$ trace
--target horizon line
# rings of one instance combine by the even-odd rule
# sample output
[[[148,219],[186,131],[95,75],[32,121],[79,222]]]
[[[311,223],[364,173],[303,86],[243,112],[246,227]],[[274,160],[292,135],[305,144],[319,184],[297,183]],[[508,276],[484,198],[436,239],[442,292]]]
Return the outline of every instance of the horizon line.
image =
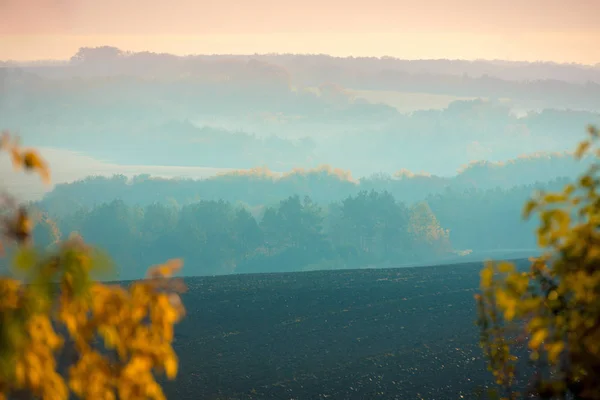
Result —
[[[476,62],[490,63],[499,62],[513,64],[548,64],[566,66],[573,66],[584,67],[594,69],[600,68],[600,62],[596,63],[566,62],[555,61],[546,59],[532,61],[496,58],[403,58],[395,56],[385,55],[376,56],[358,55],[334,55],[326,53],[261,52],[249,53],[186,53],[160,52],[148,50],[138,51],[132,51],[108,44],[100,46],[82,46],[77,50],[88,49],[114,48],[122,52],[126,55],[133,55],[145,53],[150,53],[156,55],[167,55],[182,58],[207,57],[251,57],[280,56],[294,56],[305,57],[318,56],[336,59],[366,59],[387,60],[417,62],[437,62],[442,61],[459,62],[478,63]],[[0,59],[0,63],[24,64],[28,64],[50,62],[60,62],[69,63],[72,58],[42,58],[34,60]],[[78,53],[76,51],[73,56]]]

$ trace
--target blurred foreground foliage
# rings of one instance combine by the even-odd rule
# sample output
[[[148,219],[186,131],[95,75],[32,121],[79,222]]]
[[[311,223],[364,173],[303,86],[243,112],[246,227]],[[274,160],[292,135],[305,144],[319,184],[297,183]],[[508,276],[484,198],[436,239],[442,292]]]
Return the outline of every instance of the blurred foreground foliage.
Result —
[[[12,254],[11,270],[7,276],[0,276],[0,399],[31,399],[58,400],[67,399],[72,395],[84,399],[165,399],[162,389],[156,380],[155,373],[162,373],[172,380],[177,374],[178,360],[172,346],[175,325],[185,314],[179,295],[185,288],[182,282],[171,277],[182,265],[181,260],[172,260],[149,269],[147,279],[133,282],[128,287],[98,282],[98,274],[110,272],[112,264],[107,254],[85,244],[80,235],[74,234],[62,242],[58,231],[54,228],[55,242],[46,249],[36,248],[30,239],[35,220],[52,224],[50,220],[19,205],[9,195],[5,195],[0,212],[4,230],[0,243],[0,251]],[[23,148],[5,132],[2,137],[2,149],[10,154],[14,167],[38,173],[46,183],[51,179],[48,167],[36,151]]]
[[[501,392],[496,395],[509,399],[529,397],[565,399],[600,399],[600,233],[598,227],[600,223],[600,188],[599,165],[594,163],[578,181],[567,185],[561,193],[538,193],[525,206],[523,215],[527,218],[535,212],[539,214],[540,224],[537,233],[539,246],[545,250],[543,256],[533,259],[529,271],[518,271],[512,263],[504,262],[497,263],[489,262],[481,272],[481,294],[476,295],[479,312],[478,324],[481,331],[481,345]],[[575,153],[578,159],[591,152],[600,158],[600,149],[596,146],[600,133],[596,127],[588,127],[589,138],[579,145]],[[529,355],[530,378],[525,381],[519,372],[522,365],[516,353]]]

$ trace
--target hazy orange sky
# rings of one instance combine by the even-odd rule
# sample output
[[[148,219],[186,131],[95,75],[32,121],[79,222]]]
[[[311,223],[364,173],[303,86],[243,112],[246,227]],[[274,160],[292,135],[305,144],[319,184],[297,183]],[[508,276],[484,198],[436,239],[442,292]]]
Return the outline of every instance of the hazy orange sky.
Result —
[[[326,53],[334,55],[396,56],[402,58],[474,58],[524,60],[549,60],[561,62],[600,63],[600,0],[292,0],[0,0],[0,59],[27,60],[53,58],[68,58],[83,46],[111,45],[134,51],[146,50],[182,54],[207,53],[255,53],[278,52],[301,53]]]

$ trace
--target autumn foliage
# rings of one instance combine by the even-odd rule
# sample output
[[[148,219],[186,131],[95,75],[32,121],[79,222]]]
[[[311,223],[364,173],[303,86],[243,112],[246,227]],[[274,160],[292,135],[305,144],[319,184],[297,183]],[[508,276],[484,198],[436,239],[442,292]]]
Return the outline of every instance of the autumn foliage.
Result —
[[[577,182],[567,185],[561,193],[540,193],[525,205],[524,213],[527,217],[535,212],[539,213],[540,223],[537,233],[539,246],[546,251],[541,257],[533,259],[529,271],[518,271],[512,263],[488,263],[481,273],[481,294],[476,296],[479,308],[479,325],[481,329],[481,344],[488,359],[490,368],[500,386],[504,398],[516,399],[531,394],[544,398],[600,399],[600,232],[598,228],[600,221],[600,165],[594,164]],[[591,152],[600,158],[600,150],[596,146],[600,132],[595,128],[589,127],[589,139],[580,144],[574,155],[579,158]],[[529,355],[534,376],[524,380],[518,369],[518,357],[514,351],[520,347]]]
[[[164,264],[151,268],[146,279],[134,282],[127,287],[99,282],[95,277],[111,268],[110,259],[99,250],[87,245],[80,236],[74,234],[64,241],[58,240],[47,249],[36,248],[30,239],[34,221],[27,209],[19,206],[7,196],[2,209],[4,228],[2,243],[5,249],[12,248],[11,276],[0,277],[0,399],[13,398],[68,399],[71,394],[83,399],[164,399],[164,394],[156,379],[156,373],[163,373],[171,380],[177,375],[178,361],[172,346],[174,325],[184,316],[184,309],[178,294],[185,289],[182,282],[170,278],[182,265],[181,260],[171,260]],[[9,152],[15,167],[38,173],[47,183],[50,178],[48,167],[35,150],[23,149],[5,133],[2,139],[2,149]]]

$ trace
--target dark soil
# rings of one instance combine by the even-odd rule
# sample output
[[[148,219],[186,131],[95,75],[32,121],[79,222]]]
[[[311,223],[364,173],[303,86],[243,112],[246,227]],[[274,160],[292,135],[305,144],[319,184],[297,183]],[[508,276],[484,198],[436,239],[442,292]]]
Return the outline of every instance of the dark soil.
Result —
[[[190,291],[183,296],[189,314],[177,329],[175,348],[180,358],[180,371],[177,380],[164,384],[168,399],[428,399],[477,399],[476,391],[491,381],[478,344],[474,295],[478,289],[481,263],[430,267],[266,274],[186,278]],[[527,265],[527,261],[519,261],[518,265]]]

